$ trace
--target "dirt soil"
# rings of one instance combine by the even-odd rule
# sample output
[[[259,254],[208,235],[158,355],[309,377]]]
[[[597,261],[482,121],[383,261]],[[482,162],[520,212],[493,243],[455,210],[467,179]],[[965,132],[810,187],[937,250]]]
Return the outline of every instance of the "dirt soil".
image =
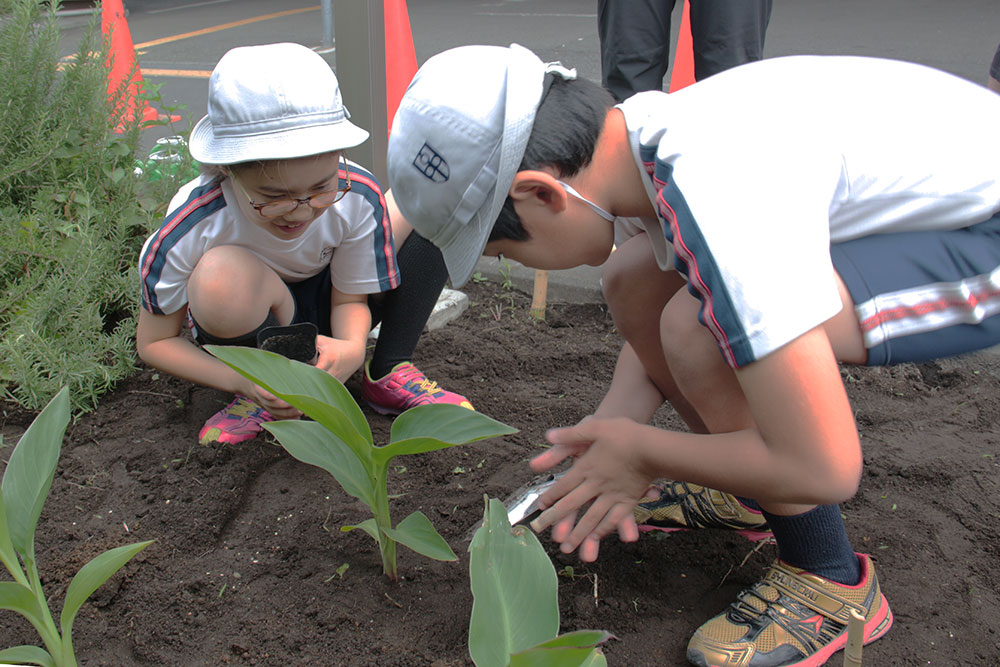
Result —
[[[71,425],[38,532],[39,558],[50,597],[60,602],[72,575],[89,559],[112,546],[148,539],[157,541],[97,592],[76,620],[74,637],[82,665],[431,665],[438,667],[468,665],[467,628],[472,601],[468,583],[467,537],[483,515],[483,494],[502,499],[533,477],[525,462],[538,451],[547,427],[573,424],[596,407],[611,375],[620,339],[602,305],[549,304],[545,323],[530,319],[528,295],[489,282],[467,287],[474,304],[460,319],[423,337],[415,362],[432,378],[470,398],[480,411],[521,429],[517,435],[399,460],[389,480],[396,520],[420,508],[460,556],[457,563],[434,562],[401,548],[397,584],[384,579],[375,543],[360,531],[341,533],[337,527],[368,519],[367,507],[345,495],[327,473],[296,461],[263,436],[240,446],[199,446],[198,427],[230,397],[146,369],[102,400],[99,408]],[[842,508],[855,547],[871,554],[896,618],[892,632],[863,651],[866,666],[1000,665],[1000,356],[987,354],[917,366],[843,371],[862,437],[866,467],[859,494]],[[774,544],[756,545],[732,533],[711,530],[644,537],[631,545],[608,539],[596,564],[583,564],[548,547],[560,576],[562,631],[597,627],[617,635],[605,648],[609,665],[683,665],[686,642],[695,629],[761,576],[775,555]],[[0,647],[38,642],[30,626],[12,612],[0,611]],[[1,443],[13,443],[33,417],[7,405]],[[378,443],[386,441],[391,420],[366,409]],[[658,425],[681,428],[678,418],[666,407],[656,417]],[[357,379],[347,385],[357,396]]]

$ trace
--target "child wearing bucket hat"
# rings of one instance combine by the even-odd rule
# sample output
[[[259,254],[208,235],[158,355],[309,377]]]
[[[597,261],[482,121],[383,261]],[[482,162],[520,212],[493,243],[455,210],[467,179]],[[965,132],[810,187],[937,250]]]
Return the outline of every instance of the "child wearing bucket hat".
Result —
[[[345,150],[365,142],[369,133],[350,122],[334,72],[319,55],[304,46],[289,43],[235,48],[224,55],[210,77],[208,113],[192,130],[191,155],[203,165],[203,174],[179,190],[160,229],[147,238],[140,259],[142,301],[137,330],[138,355],[156,369],[237,395],[232,403],[209,419],[198,436],[201,442],[237,443],[256,436],[265,420],[298,416],[298,412],[202,350],[200,344],[264,346],[266,341],[293,341],[290,350],[272,349],[314,363],[344,382],[364,364],[361,396],[380,413],[398,413],[416,405],[443,402],[473,407],[463,396],[442,389],[412,365],[411,356],[448,275],[438,250],[408,226],[371,174],[347,159]],[[364,365],[369,330],[381,320],[381,331],[371,360]],[[195,345],[181,333],[185,323],[191,324]]]
[[[977,85],[920,65],[869,58],[800,56],[767,60],[731,69],[670,95],[647,91],[614,106],[608,92],[516,46],[464,46],[430,58],[417,73],[398,109],[388,150],[389,181],[409,222],[442,250],[454,284],[467,281],[480,254],[501,255],[546,270],[601,263],[608,308],[626,340],[607,395],[592,417],[546,434],[552,447],[530,464],[539,473],[572,458],[572,466],[542,494],[535,530],[550,527],[563,552],[594,561],[602,538],[617,530],[623,540],[637,540],[640,529],[723,528],[773,532],[779,556],[763,579],[693,634],[686,653],[691,664],[752,667],[819,666],[845,645],[851,612],[863,615],[865,643],[883,637],[894,621],[869,556],[853,551],[837,504],[855,495],[862,467],[861,443],[837,362],[877,365],[921,361],[998,345],[1000,335],[1000,97]],[[674,405],[692,433],[649,427],[653,412],[666,400]]]

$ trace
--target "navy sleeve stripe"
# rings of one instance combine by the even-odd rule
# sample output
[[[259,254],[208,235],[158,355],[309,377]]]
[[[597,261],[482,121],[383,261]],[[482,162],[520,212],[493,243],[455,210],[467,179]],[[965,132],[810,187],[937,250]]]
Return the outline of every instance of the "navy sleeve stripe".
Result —
[[[654,185],[659,191],[657,201],[660,217],[669,224],[665,226],[665,239],[674,246],[676,267],[687,279],[689,292],[702,303],[698,319],[713,335],[727,364],[736,369],[754,360],[753,353],[738,315],[730,298],[720,271],[685,199],[671,177],[673,166],[656,159]]]
[[[161,276],[168,252],[194,227],[208,216],[225,207],[226,203],[219,180],[192,190],[186,202],[169,214],[155,237],[148,247],[140,262],[143,300],[151,312],[158,314],[165,314],[159,306],[154,287]]]
[[[357,194],[365,198],[372,207],[376,225],[373,243],[373,248],[380,288],[384,292],[399,286],[399,275],[396,263],[391,226],[382,189],[372,174],[350,163],[349,167],[352,181],[352,194]]]

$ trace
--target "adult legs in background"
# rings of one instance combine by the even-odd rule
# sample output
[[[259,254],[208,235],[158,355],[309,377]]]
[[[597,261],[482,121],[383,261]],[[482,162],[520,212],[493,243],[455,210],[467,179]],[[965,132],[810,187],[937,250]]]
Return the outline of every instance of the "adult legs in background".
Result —
[[[640,91],[662,89],[663,79],[669,63],[671,14],[675,0],[598,0],[598,29],[601,47],[602,83],[620,101]]]
[[[598,28],[601,46],[602,82],[620,102],[638,92],[649,90],[661,90],[670,59],[671,13],[675,6],[675,0],[598,0]],[[772,8],[772,0],[691,0],[690,10],[696,81],[741,64],[763,58],[764,39]]]
[[[696,80],[700,80],[733,67],[762,59],[765,36],[772,9],[772,0],[690,0],[691,24]]]

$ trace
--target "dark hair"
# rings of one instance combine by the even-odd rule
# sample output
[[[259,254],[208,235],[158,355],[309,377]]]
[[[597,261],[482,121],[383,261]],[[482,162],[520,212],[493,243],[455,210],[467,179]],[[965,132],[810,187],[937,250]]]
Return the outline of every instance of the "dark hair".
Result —
[[[556,74],[546,74],[546,91],[539,106],[519,170],[536,170],[544,166],[554,166],[563,178],[572,176],[587,165],[591,160],[608,111],[615,103],[612,94],[598,84],[585,79],[566,80]],[[508,196],[491,231],[489,241],[508,239],[516,241],[528,240],[528,236],[514,208],[513,200]]]

